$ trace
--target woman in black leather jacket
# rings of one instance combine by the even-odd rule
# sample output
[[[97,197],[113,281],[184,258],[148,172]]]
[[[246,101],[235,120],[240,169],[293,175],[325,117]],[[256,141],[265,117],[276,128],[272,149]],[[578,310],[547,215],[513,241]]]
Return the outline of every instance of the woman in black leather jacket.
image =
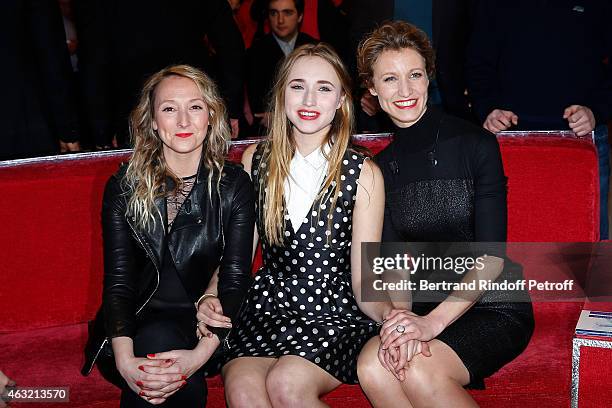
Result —
[[[167,68],[153,75],[145,84],[139,104],[131,114],[130,121],[134,152],[128,164],[122,166],[106,185],[102,213],[105,270],[104,277],[103,304],[93,325],[86,351],[86,362],[82,372],[87,375],[95,362],[106,378],[122,388],[121,407],[146,406],[150,403],[176,407],[202,406],[206,399],[206,385],[201,367],[208,362],[227,334],[227,329],[211,328],[212,332],[198,340],[195,304],[208,297],[219,297],[224,315],[235,316],[251,281],[250,267],[254,217],[254,193],[249,177],[241,168],[224,162],[230,132],[223,103],[213,82],[200,71],[185,64]]]

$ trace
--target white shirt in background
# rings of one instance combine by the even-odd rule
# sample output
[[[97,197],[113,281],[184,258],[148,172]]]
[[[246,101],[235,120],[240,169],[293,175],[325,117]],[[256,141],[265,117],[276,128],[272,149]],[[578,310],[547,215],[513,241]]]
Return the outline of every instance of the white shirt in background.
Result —
[[[295,44],[297,39],[298,33],[296,32],[294,36],[288,41],[284,41],[278,37],[273,33],[272,34],[277,43],[283,52],[285,56],[287,56],[292,52],[295,47]]]

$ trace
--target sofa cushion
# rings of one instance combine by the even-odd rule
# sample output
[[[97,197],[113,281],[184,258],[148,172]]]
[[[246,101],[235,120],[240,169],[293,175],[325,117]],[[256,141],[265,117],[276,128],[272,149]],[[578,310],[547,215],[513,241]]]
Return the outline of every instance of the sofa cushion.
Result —
[[[482,407],[529,408],[568,406],[571,377],[571,341],[574,327],[582,305],[578,303],[538,303],[534,305],[536,328],[531,342],[523,354],[486,381],[488,389],[484,391],[474,390],[470,392]],[[70,386],[70,407],[118,407],[119,390],[102,378],[96,368],[88,377],[82,377],[79,371],[83,361],[82,351],[86,338],[86,324],[62,326],[17,332],[0,336],[0,360],[2,370],[23,386]],[[369,406],[365,397],[358,386],[344,385],[325,397],[325,401],[333,407],[345,407],[360,408]],[[208,380],[209,392],[209,408],[225,407],[221,378],[217,376]],[[67,407],[65,403],[57,403],[57,408]],[[14,404],[26,408],[29,404]]]

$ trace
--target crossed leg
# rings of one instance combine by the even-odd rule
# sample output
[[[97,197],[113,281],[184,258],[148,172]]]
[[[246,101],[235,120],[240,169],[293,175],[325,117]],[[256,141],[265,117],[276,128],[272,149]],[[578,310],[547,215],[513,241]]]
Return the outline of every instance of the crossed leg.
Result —
[[[469,372],[457,355],[449,346],[438,340],[429,341],[430,350],[433,356],[427,357],[420,354],[414,357],[407,365],[405,379],[402,383],[381,365],[378,359],[378,350],[381,339],[377,336],[370,340],[362,350],[358,360],[358,374],[360,383],[368,398],[374,407],[393,407],[397,406],[416,407],[477,407],[477,405],[463,386],[469,383]]]
[[[313,363],[300,357],[294,356],[283,356],[279,358],[245,357],[237,358],[225,365],[222,371],[227,402],[229,407],[326,407],[319,397],[342,384],[337,379]]]

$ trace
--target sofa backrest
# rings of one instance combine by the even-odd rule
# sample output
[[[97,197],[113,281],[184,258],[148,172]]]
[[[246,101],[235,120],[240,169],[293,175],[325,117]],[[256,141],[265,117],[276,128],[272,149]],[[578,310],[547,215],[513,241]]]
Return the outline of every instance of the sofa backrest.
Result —
[[[3,196],[0,208],[0,249],[1,253],[0,294],[0,333],[83,322],[92,318],[100,303],[102,279],[102,252],[100,212],[103,189],[108,177],[116,171],[118,164],[129,157],[129,151],[115,151],[25,160],[0,163],[0,190]],[[592,144],[581,140],[546,138],[500,138],[503,160],[508,179],[509,241],[595,241],[597,237],[598,219],[597,157]],[[364,137],[355,139],[376,153],[390,141],[389,137]],[[252,141],[235,143],[230,153],[230,160],[238,161],[242,152]]]

